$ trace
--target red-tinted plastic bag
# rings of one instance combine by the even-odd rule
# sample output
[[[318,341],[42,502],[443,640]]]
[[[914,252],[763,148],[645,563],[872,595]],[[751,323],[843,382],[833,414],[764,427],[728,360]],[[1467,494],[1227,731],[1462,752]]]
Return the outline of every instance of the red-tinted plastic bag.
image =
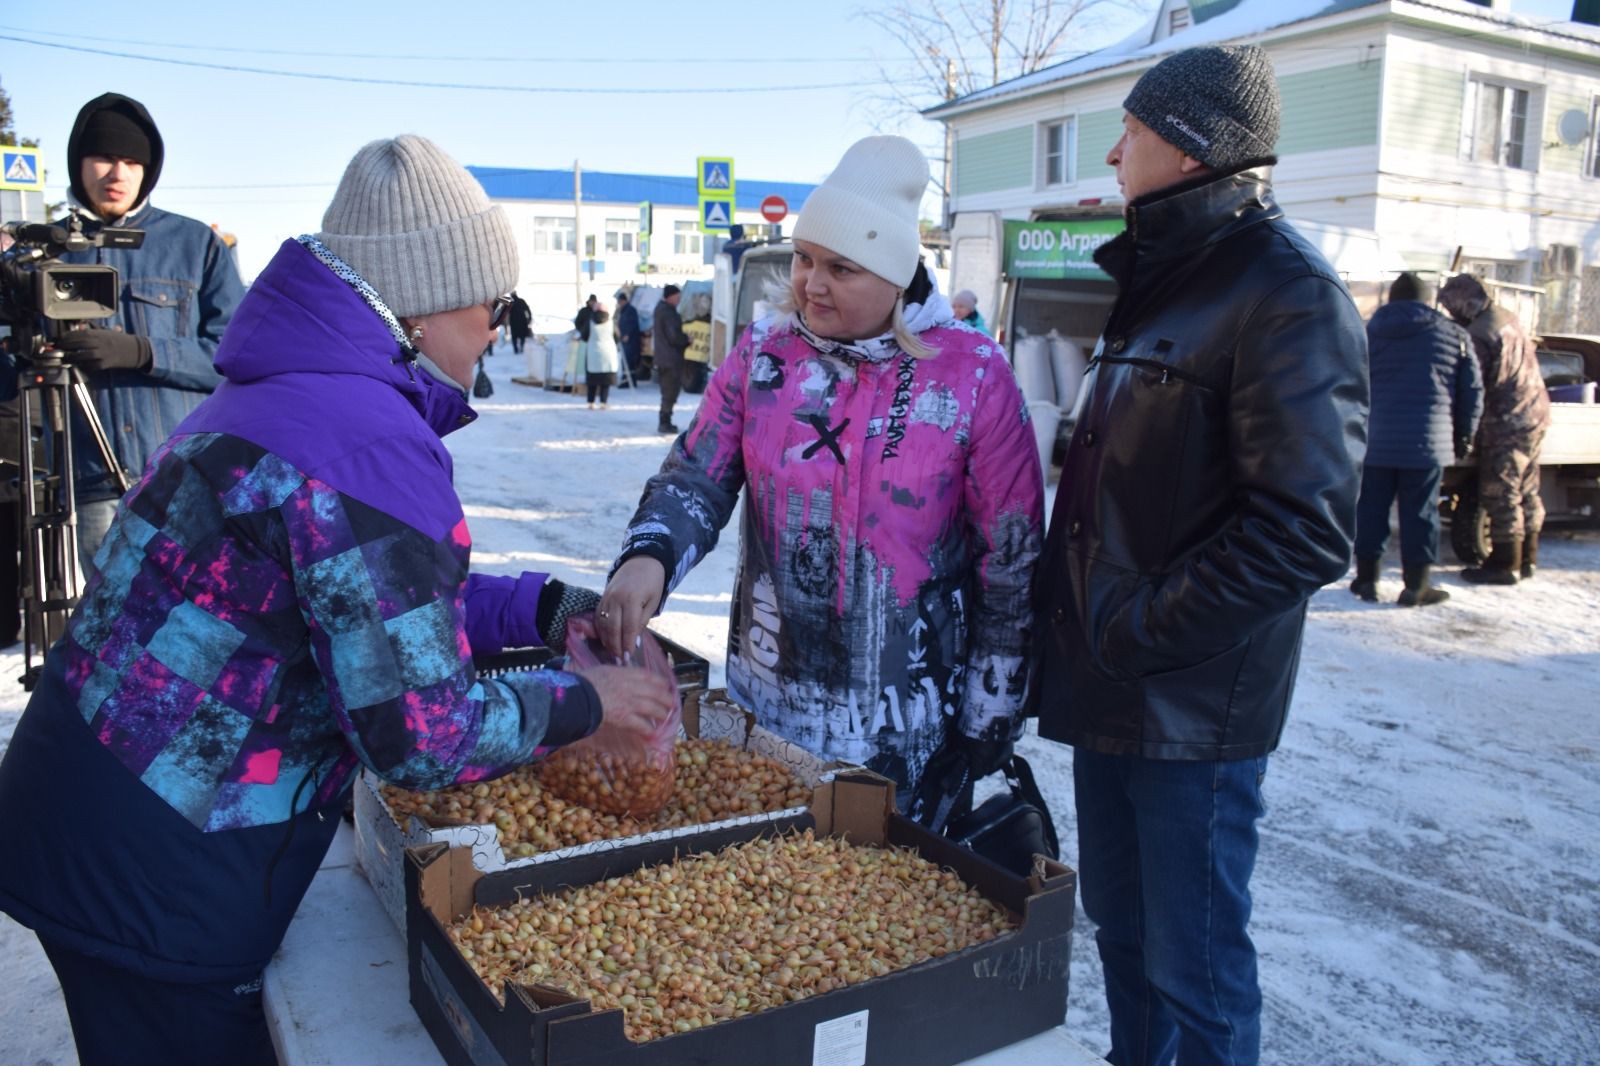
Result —
[[[646,736],[610,727],[608,718],[592,735],[552,753],[540,766],[540,782],[561,798],[605,813],[646,817],[659,811],[672,797],[676,774],[675,742],[681,725],[681,702]],[[676,690],[676,678],[670,661],[650,632],[642,633],[639,646],[621,661],[609,653],[594,635],[592,613],[569,618],[567,636],[569,667],[576,670],[598,665],[616,665],[651,670],[666,678]]]

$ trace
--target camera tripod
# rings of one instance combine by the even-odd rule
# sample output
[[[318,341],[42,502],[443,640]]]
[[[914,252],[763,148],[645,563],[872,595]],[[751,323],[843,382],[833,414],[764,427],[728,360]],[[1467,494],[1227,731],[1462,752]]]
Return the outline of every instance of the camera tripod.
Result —
[[[74,411],[81,417],[120,495],[128,490],[128,479],[116,459],[80,371],[41,343],[41,337],[17,337],[25,350],[18,363],[18,441],[21,565],[24,643],[24,673],[20,680],[25,690],[32,691],[38,679],[46,652],[61,636],[83,590],[84,578],[79,565],[73,435]],[[36,418],[43,435],[41,451],[36,455],[33,433]]]

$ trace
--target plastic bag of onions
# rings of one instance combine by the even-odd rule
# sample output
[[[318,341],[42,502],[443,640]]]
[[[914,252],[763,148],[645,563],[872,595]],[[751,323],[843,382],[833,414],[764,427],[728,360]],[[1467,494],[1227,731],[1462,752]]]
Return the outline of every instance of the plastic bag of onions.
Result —
[[[646,817],[655,814],[673,797],[676,773],[675,743],[681,724],[681,702],[645,737],[608,726],[609,714],[594,734],[554,752],[538,767],[541,784],[562,798],[608,814]],[[615,665],[620,662],[608,653],[594,635],[592,613],[569,618],[567,641],[569,668],[576,670],[598,665]],[[638,646],[619,665],[658,672],[676,687],[676,678],[669,659],[649,632],[643,632]]]

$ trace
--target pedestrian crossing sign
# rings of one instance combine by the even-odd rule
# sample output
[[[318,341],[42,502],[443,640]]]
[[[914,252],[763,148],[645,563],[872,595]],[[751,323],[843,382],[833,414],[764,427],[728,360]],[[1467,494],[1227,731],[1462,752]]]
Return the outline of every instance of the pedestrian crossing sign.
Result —
[[[734,169],[734,162],[732,158],[724,157],[697,157],[698,194],[701,198],[722,197],[732,198],[735,192]]]
[[[0,189],[15,190],[42,191],[44,187],[43,175],[39,157],[39,149],[5,145],[0,147]]]
[[[734,201],[728,197],[705,197],[700,200],[700,228],[703,232],[726,231],[733,224],[734,210]]]

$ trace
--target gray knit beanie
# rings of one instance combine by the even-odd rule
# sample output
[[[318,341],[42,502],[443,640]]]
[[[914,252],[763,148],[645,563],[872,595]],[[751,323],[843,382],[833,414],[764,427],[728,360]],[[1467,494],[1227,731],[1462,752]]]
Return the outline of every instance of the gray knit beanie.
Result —
[[[1272,158],[1279,132],[1281,103],[1274,71],[1267,54],[1256,45],[1198,47],[1174,53],[1144,73],[1123,103],[1124,108],[1169,143],[1215,170],[1229,170]]]
[[[316,235],[327,247],[356,270],[398,317],[417,316],[482,304],[513,289],[519,277],[517,246],[505,211],[490,202],[480,183],[429,139],[411,134],[368,143],[351,160],[323,220],[323,231]]]

